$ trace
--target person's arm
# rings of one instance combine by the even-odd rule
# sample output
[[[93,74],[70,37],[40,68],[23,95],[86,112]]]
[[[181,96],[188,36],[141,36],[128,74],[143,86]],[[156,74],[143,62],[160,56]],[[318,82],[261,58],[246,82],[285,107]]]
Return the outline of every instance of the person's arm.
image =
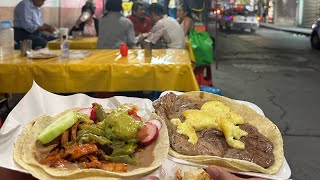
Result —
[[[156,44],[158,40],[162,37],[165,31],[165,27],[161,24],[160,23],[156,23],[152,28],[147,38],[147,40],[149,40],[152,44]]]
[[[193,27],[193,21],[191,19],[187,18],[184,20],[184,31],[185,35],[189,35],[188,34],[191,28],[192,30]]]
[[[130,47],[134,46],[137,42],[136,41],[134,28],[132,23],[128,18],[128,27],[127,31],[128,39],[127,45]]]
[[[85,26],[80,23],[78,25],[78,20],[76,23],[72,28],[69,33],[69,35],[72,35],[72,32],[75,31],[83,31],[83,27]]]
[[[52,33],[56,30],[55,29],[53,26],[46,24],[41,25],[43,26],[39,26],[37,30],[40,31],[46,31]]]

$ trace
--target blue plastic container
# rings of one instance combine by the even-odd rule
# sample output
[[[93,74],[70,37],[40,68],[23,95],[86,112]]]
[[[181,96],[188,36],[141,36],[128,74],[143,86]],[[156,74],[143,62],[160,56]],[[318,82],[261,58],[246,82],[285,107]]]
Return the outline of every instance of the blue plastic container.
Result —
[[[221,95],[221,90],[219,88],[208,86],[200,86],[200,91],[202,91],[214,94]]]

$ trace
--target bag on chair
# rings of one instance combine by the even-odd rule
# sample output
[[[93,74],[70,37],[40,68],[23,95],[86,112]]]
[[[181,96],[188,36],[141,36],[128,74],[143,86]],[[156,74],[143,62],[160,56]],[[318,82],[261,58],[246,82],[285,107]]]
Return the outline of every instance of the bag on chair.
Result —
[[[198,32],[194,30],[191,30],[189,36],[189,40],[191,45],[194,52],[195,57],[196,61],[196,66],[207,65],[212,63],[213,59],[213,42],[208,32]]]

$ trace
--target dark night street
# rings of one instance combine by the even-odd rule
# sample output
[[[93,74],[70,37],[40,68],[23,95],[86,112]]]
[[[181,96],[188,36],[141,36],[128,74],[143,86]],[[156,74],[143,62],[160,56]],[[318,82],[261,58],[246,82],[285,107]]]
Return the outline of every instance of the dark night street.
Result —
[[[320,175],[318,168],[320,161],[317,151],[320,147],[319,113],[320,101],[320,96],[318,92],[320,91],[320,51],[311,49],[309,37],[302,35],[274,30],[260,27],[255,33],[236,31],[229,32],[223,31],[218,31],[217,46],[217,61],[218,67],[216,70],[216,61],[212,66],[214,86],[220,88],[223,95],[231,98],[248,101],[256,104],[262,109],[267,117],[277,125],[282,132],[284,143],[285,156],[290,166],[292,173],[291,178],[296,180],[311,179],[317,179]],[[211,23],[209,29],[213,35],[215,24]]]

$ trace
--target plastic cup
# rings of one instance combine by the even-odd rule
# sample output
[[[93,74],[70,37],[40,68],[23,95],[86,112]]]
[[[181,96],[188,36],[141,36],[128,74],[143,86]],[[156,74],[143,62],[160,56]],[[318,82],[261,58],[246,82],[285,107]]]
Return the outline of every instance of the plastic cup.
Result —
[[[60,40],[62,41],[63,40],[63,36],[67,36],[66,37],[68,40],[68,35],[69,29],[67,28],[59,28],[60,36]]]
[[[90,15],[90,13],[88,12],[83,12],[80,18],[80,21],[84,22],[89,19]]]

